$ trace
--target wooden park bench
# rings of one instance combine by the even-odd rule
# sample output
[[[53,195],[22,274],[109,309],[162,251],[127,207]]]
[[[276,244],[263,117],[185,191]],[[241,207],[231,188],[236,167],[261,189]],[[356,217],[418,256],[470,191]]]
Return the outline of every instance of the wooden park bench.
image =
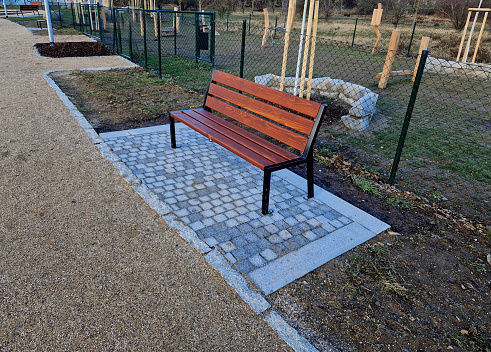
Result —
[[[262,203],[262,214],[268,214],[271,173],[295,165],[307,163],[307,171],[308,197],[314,197],[313,152],[313,145],[326,109],[324,105],[291,95],[214,69],[209,88],[206,95],[203,108],[170,112],[171,147],[176,149],[175,120],[178,120],[264,171]],[[261,137],[219,116],[213,112],[217,113],[274,139],[301,152],[300,156]]]
[[[34,14],[37,12],[38,15],[40,15],[38,8],[38,5],[19,5],[19,9],[21,13],[22,16],[24,16],[24,12],[31,12]]]

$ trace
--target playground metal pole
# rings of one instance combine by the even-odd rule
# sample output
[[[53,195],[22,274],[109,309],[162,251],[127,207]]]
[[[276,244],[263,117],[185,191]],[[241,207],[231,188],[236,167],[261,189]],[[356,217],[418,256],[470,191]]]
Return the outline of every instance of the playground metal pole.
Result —
[[[474,29],[478,16],[478,14],[480,13],[476,12],[473,23],[471,27],[471,28],[468,41],[465,52],[462,62],[467,62],[468,52],[469,54],[470,45]],[[480,2],[478,8],[481,8],[482,2],[482,0],[480,0]]]
[[[300,73],[300,69],[302,57],[303,44],[305,33],[305,22],[306,18],[308,1],[306,0],[304,2],[304,4],[303,15],[300,40],[298,54],[296,72],[294,89],[294,93],[293,95],[297,96],[298,87],[297,89],[298,84],[298,80]]]
[[[5,0],[3,0],[3,4],[5,13],[5,18],[8,18],[8,13],[7,8],[5,2]]]
[[[412,91],[408,105],[399,140],[391,171],[389,179],[389,184],[394,186],[395,178],[399,164],[407,133],[415,104],[425,66],[428,57],[429,51],[424,49],[421,54],[421,57],[417,71],[415,81],[413,85]]]
[[[47,25],[48,29],[49,39],[51,44],[54,45],[54,38],[52,25],[51,20],[51,16],[50,11],[49,4],[48,0],[44,0],[46,16]]]

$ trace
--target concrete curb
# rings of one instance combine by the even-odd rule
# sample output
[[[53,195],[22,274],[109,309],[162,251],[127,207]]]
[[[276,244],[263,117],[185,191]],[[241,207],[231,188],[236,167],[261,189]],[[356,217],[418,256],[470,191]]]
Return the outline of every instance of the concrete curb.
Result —
[[[217,248],[205,256],[205,258],[225,279],[237,292],[242,299],[258,314],[262,313],[270,307],[270,305],[261,294],[255,292],[249,289],[247,282],[239,272],[233,268],[229,261],[220,253]]]
[[[275,330],[282,339],[296,351],[301,352],[318,352],[318,350],[311,345],[306,339],[299,335],[297,331],[285,322],[283,318],[277,313],[274,311],[268,315],[264,318],[268,325]],[[325,352],[330,352],[335,351],[330,348]]]

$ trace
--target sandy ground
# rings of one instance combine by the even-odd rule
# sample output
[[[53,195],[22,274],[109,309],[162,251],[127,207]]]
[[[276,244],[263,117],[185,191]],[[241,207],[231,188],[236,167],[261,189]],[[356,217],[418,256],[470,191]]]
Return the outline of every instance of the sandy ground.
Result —
[[[94,67],[126,66],[127,62],[117,57],[49,59],[37,57],[32,46],[34,42],[48,41],[47,37],[31,36],[25,28],[2,19],[0,23],[0,350],[11,351],[121,351],[183,350],[188,351],[277,351],[290,349],[264,321],[249,308],[207,262],[161,219],[117,173],[111,163],[104,158],[41,75],[49,70]],[[57,41],[81,40],[80,37],[55,37]]]

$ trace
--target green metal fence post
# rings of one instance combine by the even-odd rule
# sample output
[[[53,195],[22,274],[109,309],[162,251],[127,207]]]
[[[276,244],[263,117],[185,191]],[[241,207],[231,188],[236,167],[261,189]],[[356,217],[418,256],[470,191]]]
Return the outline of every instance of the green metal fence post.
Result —
[[[215,28],[216,18],[216,14],[217,13],[213,12],[211,18],[211,28],[210,47],[210,58],[212,66],[212,68],[214,68],[215,52],[215,35],[216,33]]]
[[[133,43],[132,36],[132,21],[129,21],[129,26],[128,24],[129,32],[129,56],[131,61],[133,62],[133,48],[132,41]]]
[[[352,43],[351,46],[354,46],[355,37],[357,28],[358,18],[357,16],[355,23],[353,35],[352,39]]]
[[[72,17],[73,28],[76,29],[76,25],[75,14],[73,3],[71,3],[71,7]]]
[[[147,37],[146,18],[146,10],[142,10],[141,13],[141,14],[143,21],[144,47],[144,54],[145,70],[149,71],[148,70],[148,60],[147,41]]]
[[[429,51],[427,50],[423,50],[421,56],[419,64],[416,75],[407,109],[398,144],[392,167],[389,179],[389,184],[393,185],[395,181],[395,178],[400,160],[411,118],[415,103],[417,95],[420,85],[425,66]]]
[[[195,59],[196,63],[198,63],[198,59],[200,55],[199,44],[199,19],[198,14],[195,14]]]
[[[60,26],[63,27],[63,22],[61,14],[61,6],[58,2],[58,12],[59,16]]]
[[[122,50],[122,41],[121,30],[121,26],[118,24],[117,30],[118,29],[117,33],[118,39],[118,51],[121,56]]]
[[[101,11],[101,7],[98,2],[97,5],[97,14],[99,21],[99,36],[102,44],[103,43],[104,45],[103,30],[103,25]],[[102,9],[103,11],[103,8]]]
[[[113,51],[115,51],[114,49],[116,48],[117,44],[117,22],[115,16],[115,9],[113,8],[112,7],[111,12],[113,24]]]
[[[248,32],[250,35],[251,26],[250,28],[252,19],[252,12],[249,17]]]
[[[229,13],[227,13],[227,17],[226,28],[227,33],[229,30]]]
[[[89,5],[87,6],[88,10],[88,18],[87,16],[89,23],[90,34],[92,37],[93,33],[93,26],[92,13],[92,9],[91,5]]]
[[[158,43],[158,60],[159,78],[162,78],[162,62],[161,43],[161,22],[160,11],[157,11],[156,16],[157,23],[158,39],[157,37]]]
[[[417,22],[415,21],[413,25],[412,32],[409,44],[407,55],[408,57],[410,54],[410,52],[413,40],[414,35]]]
[[[244,72],[245,52],[246,32],[247,20],[245,19],[243,20],[242,33],[241,51],[240,66],[240,77],[243,78],[244,76]]]
[[[83,26],[84,19],[82,10],[82,6],[79,2],[79,4],[77,4],[78,8],[79,18],[79,24],[80,32],[82,32],[83,33],[85,28],[81,27]]]

